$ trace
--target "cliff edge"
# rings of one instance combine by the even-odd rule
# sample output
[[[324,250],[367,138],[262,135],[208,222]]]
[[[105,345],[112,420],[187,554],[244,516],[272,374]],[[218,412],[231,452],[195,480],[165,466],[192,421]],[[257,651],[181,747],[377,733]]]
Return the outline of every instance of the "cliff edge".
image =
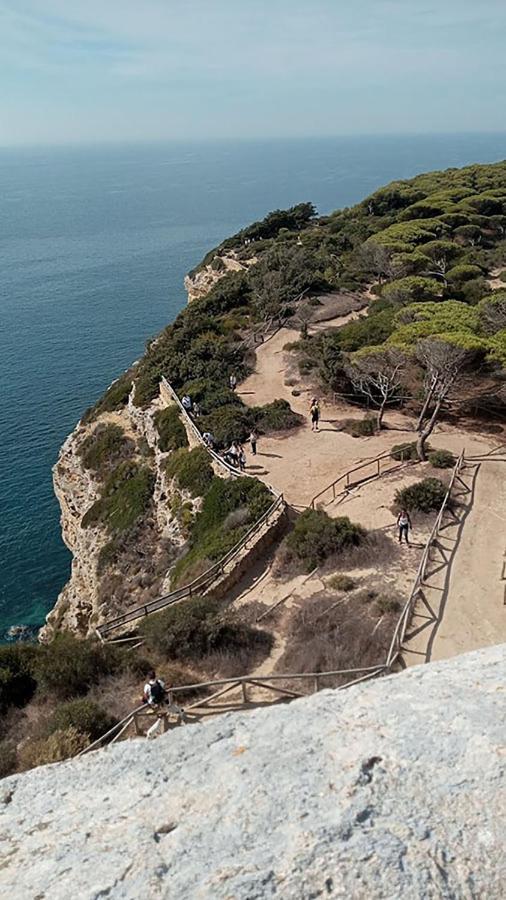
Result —
[[[150,743],[133,740],[78,760],[37,769],[5,780],[0,789],[1,824],[5,847],[0,883],[6,897],[144,898],[313,898],[317,897],[394,898],[500,898],[506,876],[501,819],[505,806],[503,705],[506,668],[505,646],[496,646],[441,663],[426,666],[342,692],[325,691],[309,699],[241,715],[231,713],[200,726],[187,726]]]

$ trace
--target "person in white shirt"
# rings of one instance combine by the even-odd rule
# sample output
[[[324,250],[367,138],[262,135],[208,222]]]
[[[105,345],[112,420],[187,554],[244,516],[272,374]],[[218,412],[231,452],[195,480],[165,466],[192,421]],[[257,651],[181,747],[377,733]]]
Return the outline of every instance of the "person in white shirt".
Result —
[[[402,543],[402,538],[404,534],[406,544],[409,545],[409,530],[412,529],[412,525],[409,513],[406,509],[401,509],[397,518],[397,524],[399,531],[399,535],[398,537],[399,543]]]

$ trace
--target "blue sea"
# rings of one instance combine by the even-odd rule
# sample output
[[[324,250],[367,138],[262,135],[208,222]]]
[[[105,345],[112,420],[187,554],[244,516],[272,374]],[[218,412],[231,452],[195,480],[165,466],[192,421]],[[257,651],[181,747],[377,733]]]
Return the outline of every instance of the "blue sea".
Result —
[[[52,492],[51,471],[61,444],[79,418],[121,371],[142,354],[146,340],[171,321],[186,302],[182,279],[212,245],[269,211],[311,199],[322,214],[355,203],[384,183],[432,169],[499,160],[506,156],[505,135],[455,135],[431,137],[348,138],[221,143],[75,147],[52,149],[0,149],[0,636],[11,624],[41,624],[69,575],[71,558],[60,537],[59,508]]]

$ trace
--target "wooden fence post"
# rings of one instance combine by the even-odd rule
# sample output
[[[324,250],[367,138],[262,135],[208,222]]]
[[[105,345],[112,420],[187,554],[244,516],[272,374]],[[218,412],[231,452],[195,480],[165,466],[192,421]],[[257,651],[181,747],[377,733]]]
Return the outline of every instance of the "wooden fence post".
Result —
[[[245,704],[246,703],[248,702],[247,687],[247,683],[243,681],[242,683],[241,681],[242,699]]]

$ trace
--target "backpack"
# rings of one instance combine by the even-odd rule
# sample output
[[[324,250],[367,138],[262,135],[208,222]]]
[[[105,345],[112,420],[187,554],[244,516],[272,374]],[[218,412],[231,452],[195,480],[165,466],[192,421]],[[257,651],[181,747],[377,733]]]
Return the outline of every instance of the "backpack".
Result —
[[[165,691],[161,684],[158,678],[154,683],[150,685],[151,694],[151,698],[154,703],[159,704],[164,700],[165,696]]]

